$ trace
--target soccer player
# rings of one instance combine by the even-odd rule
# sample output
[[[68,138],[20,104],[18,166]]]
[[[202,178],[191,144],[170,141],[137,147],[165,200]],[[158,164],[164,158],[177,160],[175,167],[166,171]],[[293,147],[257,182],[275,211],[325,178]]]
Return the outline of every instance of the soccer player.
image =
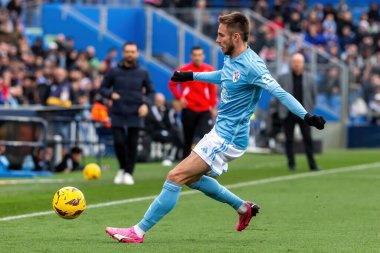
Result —
[[[289,110],[302,119],[309,125],[320,129],[324,128],[325,120],[319,116],[311,116],[295,98],[285,91],[281,87],[271,76],[264,63],[247,45],[249,34],[249,22],[246,16],[238,12],[236,12],[218,17],[219,24],[217,41],[225,56],[224,65],[222,70],[211,72],[187,72],[175,71],[171,79],[178,82],[197,80],[214,83],[221,85],[221,97],[215,127],[197,144],[192,153],[168,173],[167,179],[159,196],[153,201],[142,220],[134,226],[129,228],[106,228],[106,232],[119,242],[130,243],[143,243],[144,235],[168,213],[174,208],[178,200],[182,186],[186,185],[193,189],[199,190],[209,197],[218,201],[229,205],[237,211],[239,217],[236,227],[236,231],[242,231],[247,227],[252,217],[258,213],[259,209],[258,205],[243,200],[221,185],[213,178],[205,175],[210,172],[216,175],[220,175],[227,170],[228,162],[243,155],[248,145],[250,118],[254,111],[264,89],[279,99]]]

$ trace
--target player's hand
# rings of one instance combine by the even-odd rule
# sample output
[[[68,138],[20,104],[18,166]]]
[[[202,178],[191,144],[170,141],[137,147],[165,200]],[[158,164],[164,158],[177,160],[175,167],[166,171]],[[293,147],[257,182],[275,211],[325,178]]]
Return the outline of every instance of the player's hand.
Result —
[[[143,117],[147,116],[147,115],[149,111],[148,106],[145,104],[143,104],[139,107],[138,112],[139,117]]]
[[[181,82],[192,81],[193,79],[193,72],[189,71],[175,71],[172,76],[171,79],[173,81],[177,82]]]
[[[324,129],[324,126],[326,122],[324,118],[321,116],[312,115],[308,113],[307,113],[304,118],[305,122],[310,126],[313,126],[320,130]]]
[[[111,97],[112,100],[116,100],[120,99],[120,95],[118,93],[114,92],[112,92]]]

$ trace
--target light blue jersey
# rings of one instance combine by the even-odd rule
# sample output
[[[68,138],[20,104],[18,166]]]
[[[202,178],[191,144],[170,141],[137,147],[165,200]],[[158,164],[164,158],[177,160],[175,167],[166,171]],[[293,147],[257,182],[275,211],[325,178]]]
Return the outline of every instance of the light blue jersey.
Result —
[[[215,129],[218,135],[238,149],[245,150],[248,146],[250,119],[255,110],[264,88],[273,95],[293,113],[303,119],[307,112],[299,102],[291,95],[284,90],[271,75],[263,61],[254,51],[249,48],[241,54],[233,59],[229,56],[225,56],[224,61],[224,65],[221,70],[212,72],[194,72],[194,80],[209,82],[221,85],[221,98],[218,107],[218,115],[216,120]]]

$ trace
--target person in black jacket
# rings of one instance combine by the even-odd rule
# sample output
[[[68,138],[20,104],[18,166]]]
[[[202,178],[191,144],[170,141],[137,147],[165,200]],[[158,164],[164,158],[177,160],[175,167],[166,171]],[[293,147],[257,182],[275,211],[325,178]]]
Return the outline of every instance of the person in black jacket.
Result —
[[[109,112],[111,120],[115,151],[120,167],[120,168],[114,180],[115,184],[126,184],[130,185],[134,184],[133,174],[137,156],[137,149],[139,130],[144,127],[144,123],[143,119],[148,113],[148,105],[152,103],[154,95],[154,89],[148,71],[140,67],[137,60],[138,56],[138,48],[136,44],[131,42],[126,42],[123,47],[123,59],[116,68],[111,69],[106,75],[101,85],[100,92],[104,98],[112,99],[112,105]]]

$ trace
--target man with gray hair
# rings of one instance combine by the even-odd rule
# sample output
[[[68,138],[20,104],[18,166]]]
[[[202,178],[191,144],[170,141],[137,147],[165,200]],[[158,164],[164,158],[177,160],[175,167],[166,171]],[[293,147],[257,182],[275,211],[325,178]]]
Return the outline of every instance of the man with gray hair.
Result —
[[[315,82],[310,74],[305,72],[305,60],[303,54],[297,53],[291,57],[291,72],[281,75],[278,79],[284,90],[293,95],[303,106],[308,112],[312,112],[315,106],[317,93]],[[289,111],[286,107],[281,105],[279,111],[279,116],[283,121],[286,140],[285,146],[288,163],[288,168],[293,171],[297,169],[296,164],[293,146],[294,142],[294,129],[296,124],[298,124],[302,133],[304,146],[307,157],[310,170],[315,171],[319,169],[313,155],[313,145],[311,135],[311,128],[307,123]]]

